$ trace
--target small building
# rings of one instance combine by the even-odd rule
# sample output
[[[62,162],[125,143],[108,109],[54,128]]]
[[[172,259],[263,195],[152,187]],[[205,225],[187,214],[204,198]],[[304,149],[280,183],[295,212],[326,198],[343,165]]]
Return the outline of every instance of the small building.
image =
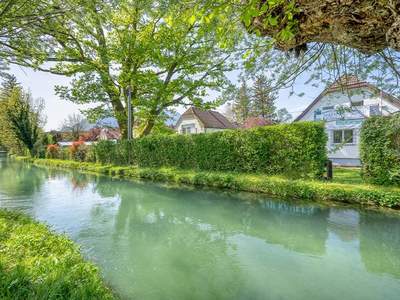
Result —
[[[182,114],[176,124],[175,129],[178,133],[182,134],[186,134],[207,133],[237,128],[237,126],[231,122],[224,116],[220,113],[216,111],[210,110],[203,110],[194,107],[190,107],[187,111]]]
[[[328,141],[327,145],[329,158],[335,165],[352,166],[361,166],[359,145],[360,143],[360,131],[363,121],[370,116],[383,115],[390,115],[400,110],[400,100],[395,97],[384,92],[375,86],[364,81],[360,81],[356,76],[343,76],[337,81],[329,86],[297,117],[295,121],[325,121],[325,126],[328,137]]]

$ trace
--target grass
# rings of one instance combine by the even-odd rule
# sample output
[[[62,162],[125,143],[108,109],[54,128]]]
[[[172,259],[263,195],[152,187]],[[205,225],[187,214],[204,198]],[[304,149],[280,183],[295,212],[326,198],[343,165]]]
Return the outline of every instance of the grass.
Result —
[[[362,178],[361,173],[361,168],[338,167],[337,167],[334,167],[333,174],[333,182],[337,183],[350,184],[362,185],[365,184]]]
[[[112,293],[104,284],[98,270],[92,263],[84,261],[77,246],[65,236],[53,233],[47,226],[41,224],[22,214],[0,209],[0,299],[114,299]]]
[[[361,183],[361,178],[357,169],[336,169],[335,173],[336,179],[331,182],[325,181],[300,179],[296,180],[277,176],[268,176],[260,174],[249,174],[225,172],[205,172],[167,168],[138,168],[130,166],[122,166],[102,165],[94,163],[52,159],[33,159],[32,162],[36,165],[41,166],[74,169],[81,171],[125,178],[144,179],[156,181],[231,189],[232,190],[260,193],[287,199],[300,199],[316,201],[331,201],[349,203],[364,206],[374,206],[394,208],[400,208],[400,188],[377,186]]]

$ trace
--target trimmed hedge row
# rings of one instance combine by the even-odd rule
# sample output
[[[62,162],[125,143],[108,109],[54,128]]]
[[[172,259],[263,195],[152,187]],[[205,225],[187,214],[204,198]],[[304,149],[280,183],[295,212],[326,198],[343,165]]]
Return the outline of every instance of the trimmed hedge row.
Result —
[[[388,117],[386,116],[372,117],[366,120],[363,124],[361,131],[361,143],[360,145],[361,159],[363,167],[363,176],[365,180],[374,183],[387,185],[391,184],[400,185],[400,114],[399,114]]]
[[[41,166],[74,169],[81,171],[92,173],[96,173],[125,178],[144,179],[156,181],[178,183],[221,188],[226,188],[239,191],[262,193],[278,197],[292,200],[297,199],[320,201],[332,201],[356,204],[366,206],[373,205],[385,207],[400,208],[400,190],[395,188],[380,187],[363,185],[356,185],[324,182],[315,180],[303,180],[305,179],[291,180],[283,177],[273,176],[242,174],[230,172],[197,172],[190,170],[186,170],[170,168],[140,168],[128,166],[121,166],[103,165],[92,163],[84,163],[73,161],[54,160],[44,159],[32,160],[35,165]]]
[[[234,130],[224,131],[208,134],[160,136],[149,136],[129,142],[123,141],[116,143],[104,141],[97,143],[94,147],[96,161],[103,164],[126,165],[135,165],[141,167],[171,167],[183,169],[218,171],[253,172],[268,174],[282,174],[299,177],[317,177],[322,175],[324,171],[324,166],[327,158],[326,145],[327,138],[322,123],[308,122],[297,122],[299,123],[262,127],[250,130]]]

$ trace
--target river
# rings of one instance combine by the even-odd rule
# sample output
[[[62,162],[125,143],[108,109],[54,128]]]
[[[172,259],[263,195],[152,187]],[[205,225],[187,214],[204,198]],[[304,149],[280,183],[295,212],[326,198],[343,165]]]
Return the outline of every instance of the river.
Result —
[[[134,182],[67,171],[45,169],[26,164],[0,158],[0,207],[22,211],[51,226],[55,231],[65,233],[80,246],[85,257],[98,265],[107,283],[124,299],[360,299],[400,299],[400,218],[398,214],[363,210],[344,206],[327,206],[304,202],[272,200],[264,196],[168,186],[151,183]]]

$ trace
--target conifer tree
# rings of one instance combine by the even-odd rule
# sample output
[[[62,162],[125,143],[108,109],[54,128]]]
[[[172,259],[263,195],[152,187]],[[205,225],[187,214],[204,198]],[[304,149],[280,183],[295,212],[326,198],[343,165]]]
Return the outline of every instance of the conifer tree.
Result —
[[[237,91],[237,93],[235,97],[232,109],[234,114],[235,121],[241,124],[251,115],[251,101],[249,92],[246,81],[243,79],[240,87]]]
[[[256,116],[261,117],[265,119],[272,120],[275,118],[276,112],[275,101],[277,98],[276,92],[272,90],[271,84],[268,80],[264,75],[260,75],[256,77],[254,84],[252,88],[251,101],[251,107],[252,113]]]

